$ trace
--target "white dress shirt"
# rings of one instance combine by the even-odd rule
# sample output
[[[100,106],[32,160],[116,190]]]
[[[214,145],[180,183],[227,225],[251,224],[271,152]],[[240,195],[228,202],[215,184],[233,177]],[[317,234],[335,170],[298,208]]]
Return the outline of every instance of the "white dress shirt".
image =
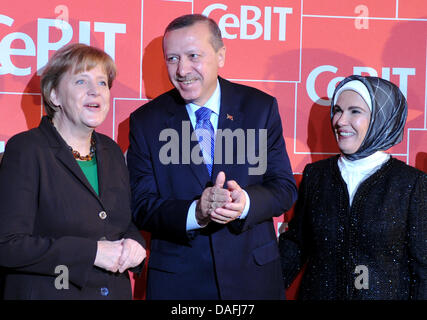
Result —
[[[367,157],[357,160],[351,161],[344,157],[346,156],[340,156],[338,160],[338,166],[340,170],[342,176],[347,185],[348,192],[351,206],[354,196],[360,184],[379,169],[383,164],[389,160],[390,155],[382,151],[378,151],[373,154]]]
[[[210,118],[210,120],[214,129],[215,136],[216,136],[218,124],[218,120],[220,111],[221,91],[220,88],[219,81],[217,81],[217,86],[213,94],[203,106],[200,106],[193,103],[190,103],[186,105],[187,112],[194,130],[197,122],[195,111],[196,112],[199,108],[204,107],[209,108],[212,112]],[[202,227],[197,223],[196,214],[195,216],[196,210],[197,200],[194,200],[189,208],[187,218],[187,231],[197,229]],[[250,204],[250,200],[248,195],[244,189],[243,191],[246,197],[246,202],[245,207],[240,219],[244,219],[247,215],[249,210]],[[205,153],[202,151],[205,161],[207,160]]]

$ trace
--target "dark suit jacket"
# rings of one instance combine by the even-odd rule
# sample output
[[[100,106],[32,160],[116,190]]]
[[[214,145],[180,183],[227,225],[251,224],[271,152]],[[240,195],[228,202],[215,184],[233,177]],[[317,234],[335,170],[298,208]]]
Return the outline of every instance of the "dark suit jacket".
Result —
[[[351,207],[346,184],[337,165],[339,155],[307,165],[304,170],[294,216],[290,222],[288,230],[280,235],[279,241],[285,285],[290,285],[301,268],[306,264],[298,295],[299,300],[390,300],[427,299],[427,174],[393,158],[383,164],[381,168],[361,183],[356,192]],[[364,268],[356,272],[357,267]],[[367,286],[358,287],[362,283]]]
[[[131,221],[130,202],[130,192],[127,169],[120,148],[109,138],[101,134],[95,133],[99,186],[99,197],[94,191],[64,141],[45,116],[39,127],[14,136],[8,141],[0,170],[0,265],[6,268],[6,274],[4,297],[10,299],[131,299],[131,288],[128,274],[114,274],[93,266],[97,249],[97,241],[101,239],[116,240],[123,238],[131,238],[143,243],[141,235]],[[55,286],[56,277],[65,275],[64,271],[54,270],[59,265],[67,266],[69,274],[69,289],[58,290]],[[101,218],[103,210],[106,214],[105,220]],[[101,289],[104,294],[108,292],[107,296],[101,295]]]
[[[251,167],[246,158],[243,164],[237,164],[237,153],[233,156],[233,164],[226,164],[223,155],[222,164],[214,164],[212,174],[213,182],[220,171],[224,171],[228,180],[234,180],[247,191],[250,199],[250,209],[246,219],[234,221],[227,225],[211,223],[205,228],[192,232],[186,232],[187,213],[192,201],[199,198],[206,186],[213,184],[204,163],[198,165],[181,158],[189,155],[189,150],[182,148],[182,123],[189,120],[185,105],[178,92],[174,89],[160,96],[132,113],[130,119],[130,146],[127,156],[132,192],[132,209],[134,218],[140,228],[151,232],[151,248],[148,277],[147,299],[284,299],[284,289],[281,275],[277,242],[272,217],[280,215],[291,207],[296,198],[296,188],[282,133],[282,127],[276,99],[256,89],[232,83],[220,78],[221,102],[218,129],[255,129],[257,142],[260,129],[267,129],[267,171],[261,175],[249,175],[247,170]],[[179,164],[163,165],[159,157],[160,149],[167,143],[158,139],[162,129],[174,129],[179,135]],[[199,148],[197,141],[191,141],[190,148]],[[237,140],[233,141],[233,151],[237,151]],[[256,156],[260,152],[256,142]],[[218,140],[216,146],[218,153]]]

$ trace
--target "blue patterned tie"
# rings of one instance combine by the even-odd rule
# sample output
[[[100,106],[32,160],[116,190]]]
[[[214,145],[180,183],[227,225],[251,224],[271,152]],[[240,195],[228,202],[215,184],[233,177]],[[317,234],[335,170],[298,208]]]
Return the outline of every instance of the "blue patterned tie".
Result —
[[[199,142],[200,146],[202,150],[207,168],[210,176],[211,176],[214,156],[214,146],[215,140],[214,129],[210,120],[210,118],[212,111],[205,107],[201,107],[195,112],[197,120],[195,129],[202,134],[198,134]],[[210,149],[210,154],[208,153]]]

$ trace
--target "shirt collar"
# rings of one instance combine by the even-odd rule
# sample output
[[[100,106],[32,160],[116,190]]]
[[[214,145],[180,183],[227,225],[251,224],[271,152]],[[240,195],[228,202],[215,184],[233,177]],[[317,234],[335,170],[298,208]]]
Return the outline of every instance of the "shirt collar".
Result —
[[[195,114],[195,113],[199,108],[204,107],[208,108],[209,109],[214,113],[219,116],[220,103],[221,93],[219,82],[217,79],[217,85],[215,90],[211,97],[208,100],[203,106],[199,106],[199,105],[193,103],[189,103],[186,105],[187,109],[190,114]]]
[[[390,155],[387,153],[382,151],[378,151],[373,154],[367,157],[360,159],[352,161],[347,159],[345,156],[341,156],[338,161],[339,165],[342,170],[351,171],[357,169],[358,172],[362,173],[369,172],[374,169],[380,166],[390,159]]]

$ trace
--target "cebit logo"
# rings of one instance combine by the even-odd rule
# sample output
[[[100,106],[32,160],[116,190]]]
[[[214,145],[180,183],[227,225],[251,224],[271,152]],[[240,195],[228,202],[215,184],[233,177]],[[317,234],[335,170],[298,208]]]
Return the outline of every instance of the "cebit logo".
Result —
[[[262,18],[262,10],[256,6],[241,5],[240,18],[235,14],[231,13],[226,13],[219,19],[218,24],[222,34],[223,38],[230,39],[235,39],[239,36],[240,39],[251,40],[259,39],[262,35],[264,40],[271,40],[272,21],[278,21],[278,41],[286,41],[286,16],[293,13],[293,9],[286,7],[270,7],[268,6],[264,8],[264,15]],[[226,11],[228,7],[224,4],[216,3],[208,6],[202,13],[203,15],[208,16],[215,10],[219,10]],[[252,34],[249,34],[248,29],[249,25],[256,29]],[[241,32],[236,31],[239,27]],[[263,21],[263,24],[259,21]]]
[[[338,70],[337,67],[330,65],[324,65],[317,67],[311,71],[307,78],[306,85],[307,94],[314,103],[325,106],[330,106],[332,96],[338,82],[344,79],[344,77],[340,76],[334,78],[327,84],[327,95],[328,99],[322,99],[316,91],[316,80],[319,75],[323,73],[328,72],[336,74]],[[407,96],[408,77],[416,74],[416,68],[404,68],[396,67],[392,68],[388,67],[382,67],[381,79],[390,80],[390,73],[399,76],[399,87],[406,99]],[[374,68],[361,66],[355,66],[353,69],[353,74],[360,75],[378,76],[378,72]]]
[[[52,50],[57,50],[71,41],[74,31],[70,24],[66,20],[38,18],[37,21],[37,49],[34,41],[28,34],[21,32],[13,32],[8,34],[0,40],[0,75],[10,74],[18,76],[24,76],[32,74],[32,68],[29,66],[18,66],[14,65],[11,59],[12,56],[36,56],[37,51],[37,70],[40,71],[48,61],[48,53]],[[126,24],[101,22],[93,22],[93,31],[104,33],[104,51],[110,55],[115,60],[115,46],[116,34],[126,34]],[[78,29],[79,35],[79,42],[90,45],[91,22],[87,21],[80,21]],[[55,42],[51,42],[49,38],[49,32],[50,28],[56,28],[62,31],[61,38]],[[11,28],[15,20],[7,16],[0,14],[0,26],[4,25]],[[12,48],[12,43],[17,40],[21,40],[24,44],[24,48]]]

